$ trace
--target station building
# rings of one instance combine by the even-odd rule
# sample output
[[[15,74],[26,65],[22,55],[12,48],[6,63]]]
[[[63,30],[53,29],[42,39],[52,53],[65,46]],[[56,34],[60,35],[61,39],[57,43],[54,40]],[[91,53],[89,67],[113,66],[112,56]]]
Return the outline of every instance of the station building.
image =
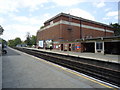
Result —
[[[102,39],[107,37],[109,37],[109,38],[114,36],[114,29],[110,26],[105,24],[90,20],[79,17],[64,13],[61,13],[57,15],[50,19],[45,22],[44,21],[44,26],[39,31],[38,29],[37,36],[37,42],[39,47],[39,41],[43,41],[50,40],[54,43],[52,45],[53,49],[61,50],[66,51],[74,51],[81,52],[88,51],[86,52],[104,53],[104,41]],[[43,43],[43,49],[46,46],[44,42]],[[101,49],[96,49],[99,47]],[[120,40],[117,40],[117,41],[118,42]],[[103,38],[101,39],[98,38]],[[117,39],[119,38],[115,38]]]

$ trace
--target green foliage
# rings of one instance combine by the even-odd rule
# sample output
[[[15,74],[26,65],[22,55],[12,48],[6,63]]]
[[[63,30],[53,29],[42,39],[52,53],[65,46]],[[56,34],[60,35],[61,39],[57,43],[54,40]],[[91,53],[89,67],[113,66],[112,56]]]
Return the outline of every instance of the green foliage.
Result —
[[[31,43],[32,45],[36,45],[36,36],[32,35],[31,39]]]
[[[10,40],[8,40],[8,45],[11,47],[13,47],[19,44],[27,44],[27,46],[31,47],[32,45],[36,45],[36,36],[32,35],[32,37],[29,32],[28,32],[26,36],[26,40],[22,42],[20,38],[18,37],[14,39]]]
[[[41,26],[40,29],[42,29],[46,26]]]
[[[21,39],[17,37],[18,38],[15,38],[14,42],[15,46],[22,43]]]
[[[7,45],[7,41],[3,39],[0,39],[0,42],[3,44]]]
[[[7,44],[7,41],[3,39],[2,38],[2,43]]]
[[[15,46],[14,41],[15,40],[8,40],[8,46],[12,47]]]
[[[36,36],[32,35],[32,38],[29,32],[27,32],[26,39],[24,42],[30,47],[33,45],[36,45]]]
[[[8,45],[12,47],[13,47],[17,45],[22,43],[21,39],[18,37],[12,40],[8,40]]]
[[[114,32],[115,36],[120,36],[120,25],[118,23],[112,24],[113,23],[109,24],[114,28]]]
[[[28,46],[32,46],[31,42],[30,38],[31,39],[30,33],[28,31],[27,33],[25,42]]]

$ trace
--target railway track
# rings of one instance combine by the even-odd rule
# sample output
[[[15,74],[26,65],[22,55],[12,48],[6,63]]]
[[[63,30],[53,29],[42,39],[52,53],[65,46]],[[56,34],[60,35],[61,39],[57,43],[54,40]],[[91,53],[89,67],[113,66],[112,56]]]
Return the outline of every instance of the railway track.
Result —
[[[19,50],[28,54],[33,55],[37,57],[42,58],[49,61],[63,66],[77,71],[88,75],[93,77],[107,82],[120,87],[120,73],[119,69],[114,69],[110,68],[106,66],[107,67],[104,67],[100,65],[96,65],[96,63],[88,63],[85,61],[84,63],[82,60],[78,60],[81,58],[77,57],[75,59],[70,57],[68,58],[63,55],[55,54],[48,52],[41,51],[29,49],[23,48],[13,48]],[[119,68],[120,65],[118,65],[118,68]]]

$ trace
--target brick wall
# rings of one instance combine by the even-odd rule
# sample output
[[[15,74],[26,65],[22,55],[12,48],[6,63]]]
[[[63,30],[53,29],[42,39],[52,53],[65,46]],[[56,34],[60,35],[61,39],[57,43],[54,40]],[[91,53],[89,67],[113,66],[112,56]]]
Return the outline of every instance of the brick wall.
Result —
[[[52,40],[57,41],[64,40],[73,41],[77,39],[80,39],[80,35],[81,29],[80,31],[80,26],[76,26],[70,25],[72,26],[64,24],[63,24],[60,24],[56,25],[52,27],[45,29],[41,31],[37,32],[37,41],[41,40],[54,39]],[[113,34],[114,33],[102,31],[96,30],[85,28],[82,27],[81,30],[82,28],[82,37],[85,38],[87,37],[88,39],[91,35],[91,37],[97,37],[112,36]],[[113,31],[113,29],[109,27],[94,23],[93,22],[81,21],[82,24],[85,25],[91,26],[96,28],[100,28],[106,30],[104,29],[108,30]],[[61,16],[57,17],[52,20],[53,22],[54,23],[55,23],[61,20],[69,21],[69,17],[64,16]],[[80,24],[80,20],[75,19],[71,19],[71,22],[73,22],[79,25]],[[44,25],[45,27],[50,26],[50,23],[51,21],[47,22],[45,22]],[[68,30],[69,26],[72,30]],[[61,38],[63,39],[60,39]]]

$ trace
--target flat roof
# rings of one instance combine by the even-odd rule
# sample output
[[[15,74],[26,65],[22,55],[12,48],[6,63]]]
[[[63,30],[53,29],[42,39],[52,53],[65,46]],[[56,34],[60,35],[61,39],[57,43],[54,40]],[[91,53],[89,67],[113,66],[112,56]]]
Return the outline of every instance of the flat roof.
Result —
[[[70,17],[74,19],[80,20],[92,23],[105,26],[112,28],[114,28],[112,26],[98,22],[86,19],[85,19],[81,17],[76,16],[64,13],[60,13],[50,19],[44,22],[45,23],[47,23],[60,16],[65,16]]]

